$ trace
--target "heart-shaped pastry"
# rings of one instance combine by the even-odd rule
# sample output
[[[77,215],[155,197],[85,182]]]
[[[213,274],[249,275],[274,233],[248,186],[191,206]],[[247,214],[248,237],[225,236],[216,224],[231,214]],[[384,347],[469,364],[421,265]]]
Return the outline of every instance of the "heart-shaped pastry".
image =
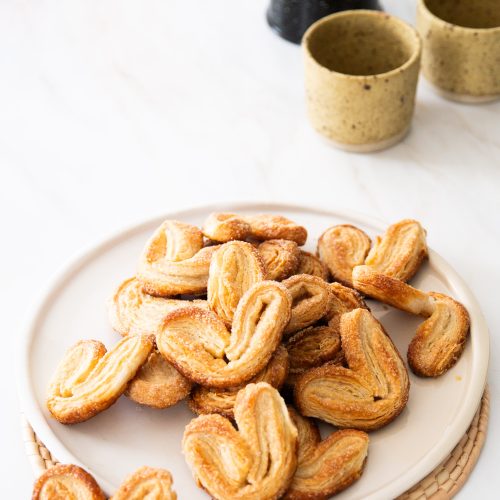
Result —
[[[112,405],[125,390],[127,385],[147,358],[154,345],[153,340],[147,336],[129,336],[124,338],[108,352],[100,341],[88,340],[79,341],[67,352],[59,365],[49,386],[47,398],[47,407],[52,415],[60,422],[66,424],[73,424],[87,420]]]
[[[380,273],[385,275],[405,282],[410,280],[416,272],[424,259],[428,257],[428,251],[426,241],[426,233],[418,221],[406,219],[398,222],[390,226],[382,237],[377,237],[364,263]]]
[[[289,411],[298,432],[298,465],[290,487],[283,498],[287,500],[319,500],[326,499],[348,487],[360,477],[363,471],[368,451],[369,437],[365,432],[352,429],[339,430],[329,435],[326,439],[322,440],[318,428],[312,421],[301,416],[290,406]]]
[[[318,368],[313,368],[302,375],[295,385],[294,394],[297,407],[303,415],[319,418],[339,427],[350,427],[362,430],[375,430],[392,421],[404,408],[407,402],[409,393],[409,383],[408,374],[400,355],[381,325],[370,312],[364,309],[357,309],[342,316],[340,324],[340,331],[343,350],[349,369],[328,363]]]
[[[227,418],[234,419],[234,415],[233,410],[238,392],[245,386],[239,386],[234,388],[217,390],[202,386],[198,386],[191,392],[188,402],[189,407],[194,413],[201,414],[210,414],[217,413]],[[277,389],[281,388],[287,377],[289,368],[288,353],[284,346],[280,345],[276,350],[267,366],[253,378],[248,383],[266,382]]]
[[[32,500],[65,500],[69,499],[88,500],[105,500],[105,496],[101,489],[93,477],[83,469],[73,464],[57,464],[44,472],[35,482],[32,495]]]
[[[407,359],[412,370],[416,375],[431,377],[435,377],[444,373],[456,363],[463,351],[469,333],[470,321],[469,314],[462,304],[445,295],[431,291],[429,295],[434,304],[434,310],[430,317],[420,325],[408,348]]]
[[[122,335],[156,335],[160,328],[164,317],[169,313],[177,309],[192,305],[203,308],[208,310],[208,303],[204,300],[193,300],[191,301],[152,296],[144,292],[142,283],[134,277],[126,280],[119,286],[108,304],[108,313],[110,322],[113,329]]]
[[[327,314],[332,298],[329,284],[320,278],[306,274],[295,275],[282,282],[288,289],[293,299],[291,317],[290,321],[285,330],[285,335],[288,336],[307,327],[312,325]]]
[[[275,239],[262,242],[258,247],[259,252],[265,265],[267,279],[277,281],[281,281],[296,273],[299,262],[300,251],[295,241]]]
[[[331,227],[324,232],[319,238],[317,250],[320,258],[327,266],[334,279],[347,286],[352,286],[351,273],[354,267],[363,263],[370,249],[371,241],[369,237],[361,230],[351,225],[344,224]]]
[[[201,415],[190,422],[186,427],[183,439],[183,452],[197,482],[203,488],[214,498],[222,500],[231,499],[260,500],[277,499],[285,492],[294,474],[297,464],[297,431],[291,419],[287,408],[278,391],[265,382],[249,384],[238,393],[234,409],[237,430],[229,420],[219,415]]]
[[[176,500],[177,496],[173,489],[173,481],[170,472],[164,469],[155,468],[144,466],[138,469],[127,477],[110,500]]]
[[[262,281],[252,286],[239,301],[234,318],[231,333],[226,328],[223,322],[213,313],[194,307],[182,309],[169,314],[165,319],[161,332],[157,335],[157,346],[161,353],[186,377],[197,383],[216,388],[226,388],[240,385],[248,381],[266,366],[281,340],[284,329],[290,319],[292,299],[286,287],[275,281]]]
[[[329,271],[326,265],[317,257],[311,253],[301,249],[299,259],[299,264],[295,274],[309,274],[320,278],[328,282],[329,276]]]
[[[210,262],[213,252],[218,248],[217,246],[203,247],[203,237],[201,231],[194,226],[174,221],[165,221],[154,233],[146,244],[139,261],[137,277],[142,284],[145,291],[151,295],[166,296],[185,294],[197,294],[206,292]]]
[[[124,394],[134,401],[140,404],[155,408],[163,409],[174,405],[188,396],[192,387],[192,382],[179,373],[158,351],[152,351],[145,363],[141,366],[134,378],[130,381]]]
[[[240,241],[233,241],[221,245],[213,255],[210,266],[207,293],[207,299],[210,307],[229,328],[232,324],[235,312],[239,302],[244,293],[255,284],[265,279],[265,266],[259,253],[251,244]]]
[[[339,333],[340,323],[340,319],[343,314],[358,308],[368,309],[368,308],[362,296],[355,290],[349,287],[344,286],[339,283],[330,283],[330,290],[332,293],[332,299],[329,306],[329,309],[325,317],[328,321],[329,326],[334,328]]]

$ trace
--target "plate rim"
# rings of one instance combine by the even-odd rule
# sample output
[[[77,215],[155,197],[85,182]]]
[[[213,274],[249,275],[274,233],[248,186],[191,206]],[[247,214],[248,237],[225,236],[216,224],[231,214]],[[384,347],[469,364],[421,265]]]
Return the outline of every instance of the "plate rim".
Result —
[[[33,304],[28,310],[17,345],[17,388],[21,409],[40,439],[57,459],[63,462],[78,464],[91,472],[104,490],[108,492],[113,490],[113,486],[100,474],[78,460],[57,437],[50,427],[41,409],[38,405],[30,374],[30,350],[33,334],[44,313],[50,306],[52,299],[75,273],[97,255],[144,228],[155,224],[159,225],[165,218],[180,218],[201,212],[223,211],[242,212],[246,210],[304,212],[354,220],[383,232],[388,225],[385,221],[358,211],[325,205],[271,202],[247,201],[245,202],[230,202],[194,205],[174,211],[162,212],[127,225],[95,240],[74,254],[57,270],[36,295]],[[462,405],[456,415],[454,426],[445,433],[432,450],[412,467],[395,480],[369,495],[367,499],[395,497],[403,493],[420,481],[444,460],[460,440],[468,428],[480,403],[486,383],[490,352],[490,343],[488,327],[476,298],[463,279],[439,254],[429,248],[429,256],[435,266],[444,273],[462,298],[466,298],[469,314],[474,323],[475,338],[468,340],[478,347],[472,350],[472,374],[470,383],[464,399],[475,404]]]

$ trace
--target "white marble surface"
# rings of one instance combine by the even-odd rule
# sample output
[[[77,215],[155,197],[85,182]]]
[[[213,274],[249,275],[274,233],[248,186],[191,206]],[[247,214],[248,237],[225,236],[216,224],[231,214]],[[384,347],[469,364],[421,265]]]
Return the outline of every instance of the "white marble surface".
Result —
[[[488,440],[477,466],[458,498],[497,498],[500,487],[498,464],[500,397],[500,347],[496,335],[500,328],[498,301],[500,226],[500,103],[470,107],[438,99],[421,80],[412,131],[403,143],[387,151],[370,155],[356,155],[333,150],[312,132],[305,117],[300,49],[276,37],[264,23],[265,0],[199,0],[103,1],[6,0],[0,3],[0,199],[2,219],[1,271],[2,335],[5,343],[0,371],[1,410],[0,415],[0,498],[29,498],[33,478],[22,444],[14,377],[16,344],[28,306],[55,270],[77,250],[121,227],[150,215],[206,202],[245,200],[308,202],[358,210],[391,221],[404,217],[416,217],[427,227],[430,245],[447,259],[467,281],[481,303],[492,334],[490,377],[492,412]],[[413,22],[414,1],[384,0],[385,9]]]

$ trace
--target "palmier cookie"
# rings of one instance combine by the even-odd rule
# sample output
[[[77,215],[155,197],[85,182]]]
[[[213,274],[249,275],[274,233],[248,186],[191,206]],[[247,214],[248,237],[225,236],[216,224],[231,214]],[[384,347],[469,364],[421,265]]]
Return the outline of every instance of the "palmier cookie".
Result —
[[[265,382],[248,385],[238,393],[234,409],[237,430],[230,421],[220,415],[201,415],[190,422],[185,429],[182,446],[187,461],[198,484],[203,488],[215,499],[226,499],[265,500],[276,499],[283,495],[291,482],[297,465],[297,430],[291,419],[287,408],[278,391]]]
[[[318,241],[318,254],[320,258],[327,266],[334,280],[339,282],[347,286],[352,286],[352,281],[351,276],[352,270],[355,266],[363,264],[370,249],[371,241],[369,237],[361,230],[351,225],[344,224],[331,227],[324,232],[320,237]]]
[[[390,226],[382,237],[377,237],[365,261],[365,265],[372,267],[376,271],[385,275],[405,282],[411,279],[418,269],[424,259],[428,257],[428,251],[426,241],[426,234],[420,223],[414,220],[406,219]]]
[[[289,336],[294,333],[312,325],[327,314],[332,299],[332,295],[328,283],[318,277],[305,274],[300,275],[295,275],[282,282],[291,294],[293,300],[291,318],[285,330],[285,336]]]
[[[255,284],[244,294],[239,303],[234,318],[230,334],[223,323],[214,313],[192,307],[175,311],[166,316],[161,332],[157,335],[157,346],[161,353],[185,376],[196,383],[215,388],[224,388],[233,387],[247,382],[266,366],[281,340],[284,329],[290,319],[292,299],[289,292],[282,284],[271,281],[264,281]]]
[[[329,276],[329,271],[326,265],[317,257],[311,253],[300,249],[299,264],[297,269],[294,274],[307,274],[311,275],[316,276],[328,282]]]
[[[234,415],[233,410],[237,394],[245,386],[239,386],[234,388],[218,390],[201,386],[197,386],[192,392],[188,400],[188,405],[194,413],[201,414],[210,414],[217,413],[229,419],[234,419]],[[279,346],[273,355],[267,366],[253,378],[248,383],[266,382],[277,389],[281,388],[287,378],[289,366],[288,353],[285,347]]]
[[[110,500],[141,500],[145,499],[152,500],[176,500],[177,496],[173,489],[173,481],[170,472],[164,469],[154,468],[143,466],[127,477]]]
[[[296,273],[299,263],[300,250],[294,241],[279,239],[265,241],[259,244],[258,249],[265,266],[267,279],[277,281],[281,281]]]
[[[250,224],[241,216],[233,213],[211,213],[206,220],[202,229],[204,235],[211,240],[214,241],[223,243],[234,240],[246,240],[249,236],[251,232]]]
[[[153,351],[134,377],[129,383],[125,392],[125,395],[137,403],[154,408],[163,409],[174,405],[188,396],[192,387],[192,382],[186,378],[175,369],[158,351]]]
[[[245,219],[250,225],[251,231],[250,237],[260,241],[266,240],[279,239],[290,240],[296,243],[300,246],[304,245],[307,239],[307,230],[302,226],[297,224],[286,217],[278,215],[261,214],[253,216],[246,216]]]
[[[456,363],[464,349],[469,332],[470,321],[468,312],[462,304],[445,295],[431,291],[429,295],[434,302],[434,313],[418,327],[416,334],[409,345],[407,357],[410,367],[415,374],[428,377],[435,377],[444,373]]]
[[[201,233],[193,236],[198,230],[193,226],[172,221],[165,221],[154,233],[146,244],[139,261],[137,277],[142,284],[145,292],[152,295],[163,296],[169,296],[183,294],[198,294],[206,292],[210,262],[213,252],[219,247],[215,246],[203,247],[203,239]]]
[[[382,274],[376,271],[370,266],[363,265],[355,267],[352,274],[354,287],[361,292],[375,299],[409,313],[420,315],[427,317],[433,313],[435,305],[429,294],[410,286],[402,281]]]
[[[114,294],[108,305],[108,314],[111,325],[113,329],[123,336],[128,335],[156,335],[166,314],[180,308],[192,305],[204,309],[208,309],[208,303],[204,300],[193,300],[191,301],[151,296],[143,291],[143,286],[141,282],[135,278],[130,278],[121,283]]]
[[[140,367],[146,360],[153,346],[153,340],[146,336],[130,336],[124,338],[107,353],[103,344],[97,341],[89,340],[80,341],[68,351],[59,365],[49,386],[47,398],[47,407],[54,418],[65,424],[73,424],[87,420],[112,405],[124,391],[129,381],[133,378]]]
[[[369,437],[365,432],[352,429],[339,430],[329,435],[326,439],[322,440],[317,426],[309,419],[304,418],[289,406],[289,412],[298,432],[298,465],[290,487],[283,498],[287,500],[324,500],[345,489],[357,480],[362,475],[368,451]]]
[[[337,366],[328,363],[318,368],[314,368],[304,373],[295,384],[294,394],[297,407],[303,415],[319,418],[339,427],[350,427],[366,431],[378,429],[393,420],[404,408],[408,400],[409,388],[408,373],[395,347],[379,322],[366,309],[357,309],[342,316],[340,326],[342,347],[349,368]]]
[[[223,244],[213,255],[210,266],[207,293],[207,299],[210,307],[227,326],[231,326],[238,303],[245,292],[255,284],[265,279],[265,268],[259,252],[250,244],[242,241],[234,241]]]
[[[316,327],[309,327],[295,334],[287,340],[285,345],[289,355],[290,368],[286,384],[293,386],[301,374],[311,368],[319,366],[327,362],[333,362],[336,364],[342,364],[344,360],[340,337],[338,330],[329,326],[320,326]]]
[[[44,472],[35,482],[32,495],[32,500],[65,500],[69,499],[88,500],[105,500],[105,495],[93,477],[83,469],[75,465],[69,464],[57,464]]]

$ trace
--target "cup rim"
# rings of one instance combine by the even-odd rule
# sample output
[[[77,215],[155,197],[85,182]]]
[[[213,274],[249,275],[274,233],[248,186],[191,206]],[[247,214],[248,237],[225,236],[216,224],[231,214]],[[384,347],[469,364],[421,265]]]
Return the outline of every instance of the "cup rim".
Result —
[[[320,19],[311,25],[304,34],[301,41],[301,46],[305,52],[318,68],[340,77],[348,79],[357,79],[361,81],[370,78],[375,78],[388,77],[398,73],[414,64],[420,57],[422,50],[422,41],[420,36],[415,28],[398,17],[385,12],[366,9],[352,9],[331,14]],[[320,26],[329,22],[332,18],[349,17],[359,17],[368,15],[374,17],[383,16],[389,18],[392,22],[396,22],[405,28],[414,36],[415,46],[410,56],[402,65],[388,71],[380,73],[363,75],[355,75],[339,72],[328,68],[318,62],[311,52],[308,42],[313,32]]]
[[[500,26],[493,27],[487,28],[476,28],[468,27],[457,24],[452,23],[443,19],[439,17],[430,10],[426,3],[426,0],[418,0],[419,9],[420,8],[436,22],[446,27],[451,27],[458,31],[463,31],[468,33],[479,32],[484,34],[491,33],[500,32]]]

